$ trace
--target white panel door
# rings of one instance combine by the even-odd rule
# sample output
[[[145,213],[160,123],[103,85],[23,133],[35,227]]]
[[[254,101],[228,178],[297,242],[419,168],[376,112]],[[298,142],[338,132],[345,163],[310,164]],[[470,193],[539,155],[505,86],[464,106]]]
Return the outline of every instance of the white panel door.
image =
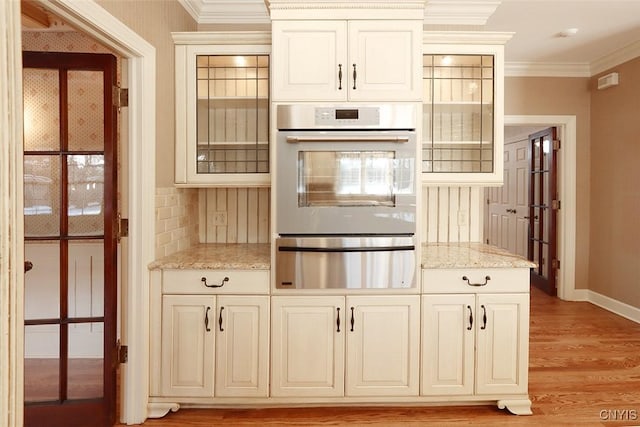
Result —
[[[162,367],[161,391],[163,396],[206,397],[212,397],[214,393],[214,336],[213,326],[215,311],[215,296],[195,295],[165,295],[162,299]]]
[[[477,323],[476,327],[477,335],[476,394],[487,394],[526,393],[528,380],[528,347],[529,325],[529,293],[525,294],[486,294],[477,296]]]
[[[422,101],[422,21],[349,21],[349,60],[347,71],[348,75],[349,99],[355,101],[373,100]]]
[[[218,314],[215,325],[216,331],[216,362],[215,395],[219,397],[244,396],[266,397],[268,393],[268,335],[269,301],[268,296],[220,296],[218,300]]]
[[[272,367],[271,396],[302,396],[325,397],[344,395],[345,320],[344,315],[344,296],[327,296],[295,297],[281,296],[272,298]]]
[[[347,339],[347,361],[346,396],[404,396],[417,395],[419,386],[419,327],[420,311],[419,296],[377,296],[347,297],[347,304],[349,320]]]
[[[487,190],[489,200],[488,237],[488,243],[527,258],[529,201],[528,186],[529,172],[528,147],[528,140],[523,140],[507,144],[504,148],[504,183],[502,187],[492,188]]]
[[[347,64],[347,21],[274,21],[272,25],[273,49],[272,61],[273,101],[343,101],[347,99],[347,76],[349,64]]]
[[[455,295],[430,295],[422,297],[422,388],[421,393],[428,396],[441,395],[473,395],[474,387],[475,354],[474,349],[475,326],[478,321],[475,304],[475,295],[469,294],[457,294]]]

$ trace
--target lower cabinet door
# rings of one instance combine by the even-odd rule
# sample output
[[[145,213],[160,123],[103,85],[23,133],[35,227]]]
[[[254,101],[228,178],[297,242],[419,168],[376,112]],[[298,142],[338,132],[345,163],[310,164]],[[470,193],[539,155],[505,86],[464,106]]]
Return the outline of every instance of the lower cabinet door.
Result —
[[[163,396],[196,397],[211,397],[214,393],[214,337],[213,324],[216,311],[215,302],[215,296],[191,295],[163,295],[162,300],[162,322],[161,391]]]
[[[344,395],[344,378],[345,332],[347,327],[344,314],[344,296],[320,296],[304,297],[274,296],[272,300],[272,367],[271,396],[324,397],[338,397]]]
[[[216,397],[231,397],[235,396],[254,397],[266,397],[268,393],[268,335],[269,301],[268,296],[219,296],[217,315],[215,319],[216,339],[216,362],[215,393]]]
[[[422,378],[421,393],[426,396],[445,395],[472,395],[474,391],[475,354],[474,349],[474,339],[476,324],[478,320],[475,309],[476,295],[468,294],[444,294],[422,296]]]
[[[420,320],[420,297],[416,295],[408,296],[347,296],[348,313],[346,395],[351,396],[417,396],[419,388]]]
[[[476,394],[497,394],[526,393],[528,388],[528,347],[529,325],[529,294],[484,294],[477,296],[477,311],[478,315],[477,340]]]

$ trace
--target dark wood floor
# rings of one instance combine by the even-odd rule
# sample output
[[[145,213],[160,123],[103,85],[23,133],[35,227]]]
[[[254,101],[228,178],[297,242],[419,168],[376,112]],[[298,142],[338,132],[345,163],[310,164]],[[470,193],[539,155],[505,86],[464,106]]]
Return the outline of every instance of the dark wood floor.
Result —
[[[533,416],[513,416],[492,406],[364,408],[312,408],[235,410],[183,409],[162,419],[146,421],[145,426],[179,427],[188,426],[200,427],[225,425],[230,426],[256,425],[267,426],[367,426],[482,425],[489,426],[504,425],[553,426],[614,425],[640,425],[640,325],[585,302],[566,302],[549,296],[533,288],[531,306],[530,356],[530,376],[529,391],[533,404]]]

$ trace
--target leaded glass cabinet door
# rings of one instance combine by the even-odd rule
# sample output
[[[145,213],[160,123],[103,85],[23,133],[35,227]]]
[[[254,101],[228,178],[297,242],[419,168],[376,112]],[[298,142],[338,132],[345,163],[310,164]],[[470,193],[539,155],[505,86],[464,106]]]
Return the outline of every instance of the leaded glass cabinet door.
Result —
[[[423,90],[424,94],[422,131],[422,162],[423,182],[441,184],[493,185],[502,183],[503,173],[502,161],[503,129],[503,46],[464,46],[456,45],[436,46],[424,46],[423,65]]]
[[[176,165],[175,181],[178,186],[261,186],[269,184],[269,112],[270,108],[269,83],[270,46],[195,45],[176,43]],[[234,36],[224,42],[231,43]]]

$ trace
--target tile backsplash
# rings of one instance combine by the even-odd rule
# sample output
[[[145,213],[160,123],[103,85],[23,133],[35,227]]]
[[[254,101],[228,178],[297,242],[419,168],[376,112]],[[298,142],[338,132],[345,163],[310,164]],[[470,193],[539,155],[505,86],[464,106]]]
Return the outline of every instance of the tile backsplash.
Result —
[[[192,189],[158,188],[156,192],[156,257],[162,257],[187,248],[198,243],[269,243],[271,234],[270,225],[270,188],[224,188]],[[478,187],[424,187],[422,195],[421,242],[476,242],[482,240],[482,189]]]
[[[190,247],[198,242],[198,189],[183,189],[169,187],[156,189],[156,259]]]

